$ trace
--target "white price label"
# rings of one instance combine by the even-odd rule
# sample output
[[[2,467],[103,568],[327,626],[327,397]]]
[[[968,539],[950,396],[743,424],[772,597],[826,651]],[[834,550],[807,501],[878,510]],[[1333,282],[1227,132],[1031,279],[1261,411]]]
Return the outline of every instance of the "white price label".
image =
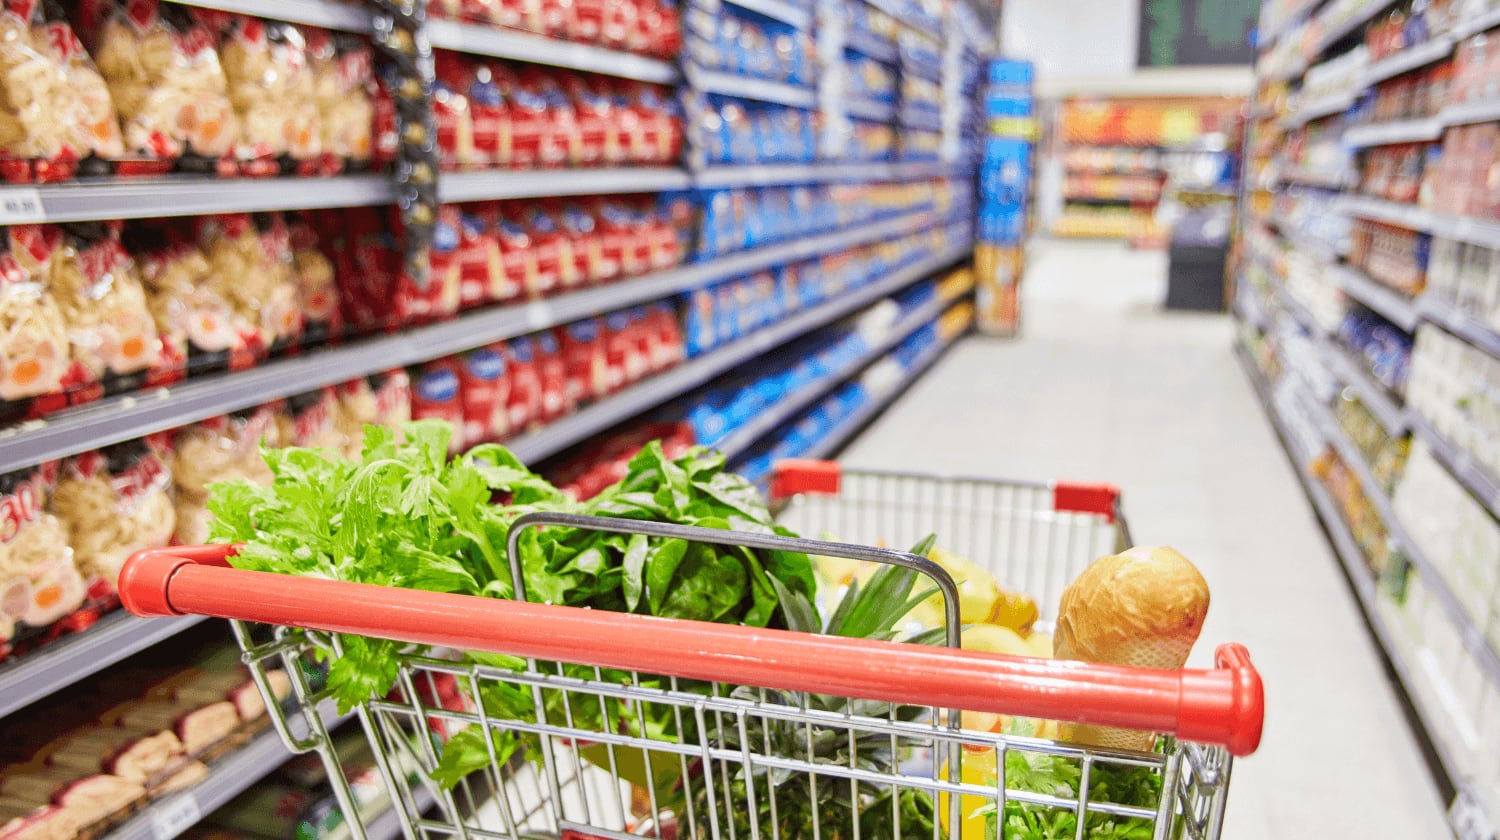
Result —
[[[154,837],[158,840],[172,840],[199,822],[202,816],[196,797],[190,793],[182,793],[156,805],[151,808],[151,819]]]
[[[525,314],[528,326],[533,330],[541,330],[554,325],[554,320],[550,306],[546,303],[541,301],[535,301],[526,306]]]
[[[0,191],[0,225],[40,223],[46,220],[39,191],[32,188],[6,188]]]
[[[1487,815],[1478,801],[1466,791],[1459,791],[1449,809],[1448,818],[1458,840],[1496,840],[1496,835]]]

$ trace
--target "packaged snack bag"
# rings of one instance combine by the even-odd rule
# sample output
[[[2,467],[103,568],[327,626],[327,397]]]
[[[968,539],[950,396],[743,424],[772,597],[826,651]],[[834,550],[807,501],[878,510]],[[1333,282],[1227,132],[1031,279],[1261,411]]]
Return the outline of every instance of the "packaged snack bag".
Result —
[[[365,425],[373,425],[396,429],[411,419],[411,384],[406,371],[398,369],[343,383],[335,388],[339,401],[339,410],[335,417],[335,423],[345,440],[345,455],[357,459],[362,449]]]
[[[439,419],[445,421],[462,430],[464,419],[459,374],[462,365],[456,357],[449,357],[424,364],[412,372],[412,386],[411,413],[412,419]],[[456,433],[450,443],[450,449],[457,452],[463,447],[462,436]]]
[[[171,4],[159,5],[156,0],[82,0],[77,22],[108,88],[121,121],[126,154],[147,159],[177,161],[200,167],[225,156],[240,138],[239,121],[228,98],[228,85],[215,48],[215,33],[189,10]]]
[[[76,567],[65,529],[61,521],[44,511],[57,474],[57,464],[49,463],[0,476],[0,650],[6,650],[31,631],[46,627],[77,609],[85,602],[87,587]]]
[[[507,371],[510,387],[507,403],[509,415],[509,425],[512,432],[521,432],[541,423],[544,413],[541,374],[537,359],[535,343],[532,337],[521,337],[512,340],[506,347]]]
[[[609,392],[607,341],[601,320],[591,318],[569,324],[554,331],[560,350],[567,401],[574,405],[585,403],[601,397]]]
[[[552,422],[574,412],[577,406],[567,387],[567,368],[556,336],[551,332],[543,332],[534,336],[536,355],[536,364],[540,380],[542,399],[542,412],[540,420],[543,424]]]
[[[288,228],[294,274],[303,329],[300,340],[303,345],[325,342],[338,337],[343,331],[335,266],[322,247],[318,230],[312,219],[305,215],[298,214],[291,217]]]
[[[61,408],[58,398],[65,389],[71,365],[68,325],[56,299],[48,292],[50,260],[58,241],[56,228],[36,226],[6,228],[0,244],[4,249],[0,254],[0,403],[6,417],[21,417],[34,407],[39,411]],[[49,395],[54,397],[50,406],[35,399]]]
[[[533,249],[531,236],[519,220],[519,209],[516,205],[496,203],[485,210],[499,243],[507,288],[514,287],[517,293],[531,297],[540,297],[555,284],[555,278],[542,275],[539,249]]]
[[[245,175],[273,175],[283,170],[312,175],[322,150],[322,134],[314,74],[309,64],[306,44],[299,29],[292,24],[239,15],[228,15],[219,31],[218,43],[230,97],[240,121],[241,134],[234,153]]]
[[[350,34],[308,28],[305,32],[319,121],[321,151],[327,163],[319,168],[327,175],[343,168],[362,170],[370,167],[374,156],[376,108],[373,51],[368,41]]]
[[[208,540],[210,517],[206,509],[210,485],[216,482],[242,478],[260,484],[269,484],[273,477],[261,454],[261,446],[269,434],[273,441],[280,436],[274,430],[276,406],[264,406],[252,410],[207,420],[181,430],[176,434],[168,461],[173,483],[173,498],[176,517],[175,540],[182,545],[202,544]]]
[[[337,422],[339,403],[335,390],[331,387],[325,387],[286,398],[284,408],[277,418],[281,438],[285,445],[337,451],[344,451],[348,442]]]
[[[171,476],[165,463],[147,441],[135,440],[78,456],[64,464],[52,498],[51,510],[66,526],[79,570],[85,578],[98,577],[113,589],[124,561],[136,550],[167,545],[176,526],[175,509],[170,496]]]
[[[463,409],[462,434],[467,448],[484,442],[502,440],[510,431],[508,407],[510,384],[507,374],[507,363],[503,345],[493,345],[474,350],[462,356],[462,365],[459,372]]]
[[[475,142],[474,116],[467,93],[472,75],[467,58],[455,53],[440,50],[435,55],[435,82],[432,95],[432,105],[437,126],[440,163],[444,168],[453,169],[482,166],[485,162]]]
[[[213,279],[241,317],[254,326],[260,343],[255,351],[261,358],[270,351],[296,344],[304,328],[289,232],[284,217],[277,213],[257,214],[228,214],[202,217],[196,220],[198,241],[213,270]]]
[[[151,222],[134,224],[125,230],[122,242],[135,257],[150,311],[163,345],[162,362],[157,372],[160,380],[174,380],[173,370],[187,376],[225,368],[239,370],[255,364],[260,340],[255,328],[235,307],[202,251],[181,226]]]
[[[75,223],[64,226],[60,245],[51,257],[49,287],[68,326],[72,358],[87,371],[92,380],[102,382],[109,391],[133,389],[143,384],[145,371],[161,359],[161,342],[135,264],[121,243],[119,223]],[[84,401],[95,394],[82,394],[75,401]]]
[[[553,217],[558,219],[572,256],[573,270],[571,275],[566,275],[576,286],[603,282],[613,278],[619,271],[614,265],[606,261],[603,251],[603,242],[596,218],[579,203],[548,202]]]
[[[509,167],[512,157],[512,130],[510,112],[500,81],[491,65],[476,63],[472,69],[467,90],[473,128],[474,143],[477,161],[481,166]]]

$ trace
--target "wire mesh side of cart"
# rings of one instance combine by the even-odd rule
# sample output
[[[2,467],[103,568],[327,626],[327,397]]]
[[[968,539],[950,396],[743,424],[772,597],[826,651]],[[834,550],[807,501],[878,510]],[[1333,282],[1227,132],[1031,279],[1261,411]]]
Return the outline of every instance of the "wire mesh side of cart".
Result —
[[[1113,829],[1113,836],[1214,839],[1221,829],[1230,762],[1227,751],[1166,740],[1162,752],[1148,754],[1081,748],[1058,739],[1055,723],[1007,720],[1001,735],[994,719],[967,715],[960,731],[944,710],[683,680],[554,662],[518,661],[504,668],[429,657],[403,656],[396,690],[357,709],[409,837],[549,837],[764,838],[1019,837],[1041,824],[1058,836],[1086,837]],[[1005,584],[1037,595],[1045,610],[1084,564],[1127,543],[1114,491],[894,474],[843,472],[836,497],[801,492],[783,511],[783,522],[795,530],[901,546],[936,532],[945,548],[990,564]],[[300,677],[319,650],[337,652],[337,638],[282,628],[276,642],[257,646],[241,627],[248,660],[260,667],[285,667]],[[430,781],[456,742],[478,756],[476,770],[446,791]],[[1153,807],[1123,804],[1118,785],[1128,776],[1138,782],[1143,771],[1160,790]],[[1072,775],[1072,782],[1042,793],[1016,779],[1045,771]],[[319,745],[332,779],[343,775],[326,742]],[[300,689],[305,714],[318,696]]]

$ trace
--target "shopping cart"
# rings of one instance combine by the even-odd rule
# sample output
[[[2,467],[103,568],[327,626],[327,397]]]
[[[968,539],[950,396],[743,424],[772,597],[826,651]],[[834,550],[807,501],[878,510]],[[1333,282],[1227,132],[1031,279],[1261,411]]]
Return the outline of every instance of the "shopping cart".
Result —
[[[140,616],[199,614],[230,619],[257,681],[270,697],[267,669],[280,666],[293,676],[293,698],[273,721],[293,751],[319,750],[345,815],[359,810],[328,736],[326,695],[315,689],[315,652],[339,649],[339,632],[422,644],[424,653],[401,655],[395,688],[355,709],[407,838],[784,838],[995,837],[1088,837],[1217,838],[1222,826],[1232,755],[1249,755],[1258,745],[1263,715],[1261,682],[1243,647],[1222,645],[1214,670],[1159,671],[1007,657],[943,648],[713,624],[234,570],[225,545],[141,551],[125,566],[121,597]],[[835,535],[841,543],[592,517],[529,514],[512,525],[509,548],[518,593],[517,539],[527,527],[579,527],[904,565],[931,574],[945,594],[950,631],[957,631],[953,581],[928,559],[870,545],[910,545],[935,532],[943,547],[987,563],[1005,584],[1034,594],[1044,610],[1091,560],[1129,544],[1116,490],[1105,486],[1051,485],[844,470],[828,463],[792,462],[778,467],[771,486],[781,522],[798,533]],[[964,720],[1069,721],[1165,733],[1153,753],[1110,750],[1045,738],[967,729],[949,709],[965,709]],[[479,754],[472,771],[447,788],[429,781],[450,743],[466,738]],[[442,651],[489,651],[526,659],[477,665]],[[1069,768],[1039,790],[1033,775]],[[355,838],[371,836],[359,819],[349,820]]]

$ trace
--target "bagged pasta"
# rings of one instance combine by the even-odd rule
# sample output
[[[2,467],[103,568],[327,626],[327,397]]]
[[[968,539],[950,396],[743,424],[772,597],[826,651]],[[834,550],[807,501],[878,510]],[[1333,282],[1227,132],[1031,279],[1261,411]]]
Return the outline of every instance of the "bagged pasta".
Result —
[[[152,0],[84,0],[79,4],[78,29],[89,38],[88,45],[120,116],[126,153],[148,159],[176,161],[188,168],[211,167],[228,153],[239,137],[239,122],[227,96],[227,82],[215,48],[214,33],[193,10]]]
[[[76,568],[63,525],[44,509],[58,470],[54,462],[0,476],[0,650],[4,650],[34,630],[46,627],[82,606],[87,594],[86,584]]]
[[[68,56],[76,40],[64,21],[56,47],[49,42],[49,33],[40,4],[34,0],[13,1],[0,6],[0,157],[4,158],[3,176],[12,181],[63,180],[74,176],[78,160],[94,152],[87,127],[88,113],[84,100],[86,91],[71,87]]]
[[[314,85],[316,106],[318,111],[322,154],[327,164],[321,168],[326,175],[343,168],[364,169],[370,167],[374,153],[375,102],[373,52],[368,42],[352,35],[308,28],[306,35],[309,61]]]
[[[261,454],[260,446],[274,426],[275,407],[262,407],[248,411],[207,420],[182,430],[177,434],[168,460],[173,482],[176,520],[175,541],[186,546],[208,542],[210,516],[206,508],[211,483],[242,478],[256,483],[269,485],[273,477]]]
[[[8,228],[0,241],[4,249],[0,254],[0,402],[7,417],[23,416],[38,404],[37,397],[62,395],[71,365],[67,324],[57,302],[48,291],[46,270],[50,265],[51,247],[42,240],[40,225]]]
[[[363,443],[364,427],[370,425],[398,429],[411,419],[411,383],[406,371],[398,369],[343,383],[336,388],[339,404],[334,424],[345,440],[345,455],[351,458],[358,458]]]
[[[122,564],[134,551],[167,545],[173,534],[176,522],[175,509],[169,492],[172,480],[166,465],[146,440],[135,440],[74,457],[63,467],[52,498],[51,511],[65,524],[78,568],[85,578],[98,577],[114,589]]]
[[[326,387],[287,398],[284,411],[279,414],[276,421],[283,441],[286,445],[344,452],[348,441],[336,421],[340,410],[339,400],[334,388]]]
[[[453,169],[482,166],[489,162],[476,144],[474,118],[468,95],[473,79],[471,61],[465,57],[455,53],[443,51],[435,53],[435,79],[432,96],[432,107],[436,123],[439,158],[442,168]]]
[[[240,370],[256,363],[254,348],[259,341],[253,325],[236,310],[220,282],[216,284],[212,266],[198,245],[179,226],[145,223],[127,228],[123,240],[136,259],[149,308],[163,344],[167,365],[175,365],[183,376],[225,369]]]
[[[299,29],[292,24],[240,15],[226,15],[219,31],[219,53],[228,83],[229,96],[241,124],[240,137],[234,153],[244,174],[261,175],[275,174],[280,169],[311,175],[322,148],[322,131],[318,109],[314,73],[309,65],[306,43]]]
[[[75,223],[62,226],[61,242],[50,258],[49,287],[58,304],[68,328],[72,360],[86,371],[91,380],[102,383],[106,391],[131,390],[144,383],[148,369],[162,360],[161,342],[134,262],[121,243],[119,223]],[[83,396],[69,401],[77,402],[88,398]]]
[[[232,305],[237,313],[253,326],[257,337],[256,355],[261,358],[269,351],[294,344],[301,336],[303,321],[299,306],[299,295],[289,231],[283,217],[276,213],[260,214],[225,214],[198,219],[198,241],[212,269],[211,283]]]
[[[293,218],[288,225],[293,267],[298,294],[298,305],[303,322],[302,344],[320,343],[337,337],[342,329],[336,272],[334,264],[320,247],[320,237],[314,222],[306,216],[298,215]]]

